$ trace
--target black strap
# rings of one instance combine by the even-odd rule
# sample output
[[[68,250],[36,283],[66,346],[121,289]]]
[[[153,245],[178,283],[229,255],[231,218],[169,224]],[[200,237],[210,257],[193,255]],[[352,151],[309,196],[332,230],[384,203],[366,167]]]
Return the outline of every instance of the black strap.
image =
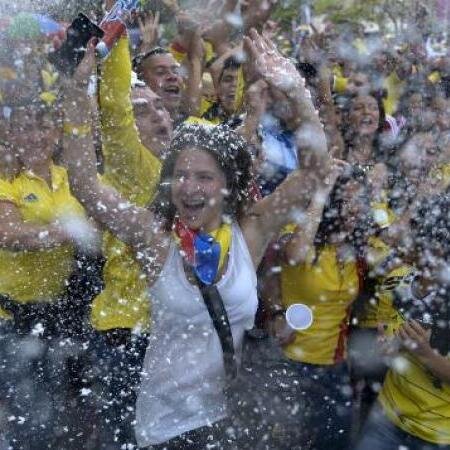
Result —
[[[221,296],[216,286],[214,285],[206,285],[197,278],[197,282],[217,334],[221,343],[226,376],[229,381],[233,380],[237,375],[237,365],[234,348],[233,338],[227,313]]]

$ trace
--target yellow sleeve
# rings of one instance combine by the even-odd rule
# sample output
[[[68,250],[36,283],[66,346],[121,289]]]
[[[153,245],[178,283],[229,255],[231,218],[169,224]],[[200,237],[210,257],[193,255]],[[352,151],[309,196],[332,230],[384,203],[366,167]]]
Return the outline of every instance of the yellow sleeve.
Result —
[[[99,91],[100,102],[104,165],[104,180],[115,188],[129,199],[142,205],[150,201],[159,178],[160,162],[141,142],[136,128],[131,99],[131,61],[127,37],[122,37],[113,49],[110,56],[105,62]]]

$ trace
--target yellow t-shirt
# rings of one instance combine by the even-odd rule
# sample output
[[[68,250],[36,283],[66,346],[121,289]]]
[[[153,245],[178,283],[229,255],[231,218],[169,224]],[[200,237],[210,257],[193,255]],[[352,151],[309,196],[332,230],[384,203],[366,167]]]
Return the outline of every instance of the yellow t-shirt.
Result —
[[[62,245],[54,248],[36,251],[18,251],[0,250],[0,293],[8,296],[19,303],[40,302],[51,302],[57,299],[64,291],[66,283],[72,272],[74,263],[74,249],[72,245]],[[8,201],[15,205],[19,210],[24,221],[42,226],[60,220],[68,220],[72,217],[84,217],[84,211],[82,207],[70,192],[66,170],[61,166],[51,165],[52,187],[48,186],[46,181],[28,171],[21,172],[18,176],[9,181],[0,180],[0,201]],[[0,308],[0,318],[10,318],[9,314]]]
[[[444,382],[441,389],[435,387],[433,383],[434,379],[427,369],[415,358],[410,354],[404,352],[398,361],[398,367],[388,371],[381,391],[379,395],[379,400],[385,413],[393,423],[404,431],[426,441],[438,444],[450,444],[450,384]]]
[[[385,413],[393,423],[404,431],[423,440],[437,444],[450,444],[450,384],[442,382],[442,388],[434,386],[434,377],[411,353],[403,352],[397,359],[393,366],[388,372],[379,395],[379,400]],[[390,315],[391,325],[391,332],[399,327],[403,320],[396,311],[394,316],[391,296],[385,300],[391,299],[391,312],[385,311],[385,314]]]
[[[129,200],[141,206],[145,206],[151,202],[159,180],[160,162],[140,141],[136,126],[130,96],[131,62],[127,37],[122,37],[114,47],[103,68],[102,81],[100,85],[100,101],[102,128],[104,167],[103,182],[113,187]],[[106,231],[103,240],[103,251],[106,258],[103,274],[105,288],[93,301],[91,312],[91,323],[96,330],[107,330],[115,328],[148,328],[150,316],[150,304],[147,292],[146,279],[134,257],[134,253],[122,242]]]
[[[367,262],[370,270],[376,269],[389,255],[391,251],[391,249],[383,240],[375,236],[371,236],[368,241],[369,246],[368,247]],[[376,202],[372,202],[371,205],[372,215],[377,226],[381,229],[389,227],[396,219],[394,212],[390,209],[386,200]],[[364,308],[364,312],[363,317],[358,317],[358,327],[363,328],[376,328],[378,324],[378,308],[379,306],[375,295],[369,299]],[[383,279],[377,279],[373,281],[375,282],[377,287],[380,283],[383,283]]]
[[[391,270],[380,282],[377,288],[376,296],[378,301],[377,316],[377,324],[386,324],[391,333],[400,326],[403,321],[393,305],[395,290],[403,284],[408,282],[409,277],[414,271],[413,267],[406,265],[402,265]]]
[[[379,238],[374,236],[369,238],[368,243],[367,261],[369,270],[376,268],[390,253],[390,247]],[[357,320],[357,324],[358,328],[377,328],[378,318],[378,303],[375,295],[371,296],[364,305],[362,314],[355,317]],[[379,280],[374,279],[372,283],[378,284]]]
[[[295,341],[284,347],[284,352],[287,357],[293,360],[314,364],[325,365],[335,364],[345,358],[346,352],[346,340],[350,306],[357,296],[359,291],[359,281],[357,265],[353,258],[344,262],[338,262],[335,247],[327,244],[320,252],[315,262],[313,254],[306,263],[295,266],[286,265],[282,267],[281,278],[282,300],[283,304],[286,308],[295,303],[304,303],[313,310],[313,323],[309,329],[302,331],[297,331]]]

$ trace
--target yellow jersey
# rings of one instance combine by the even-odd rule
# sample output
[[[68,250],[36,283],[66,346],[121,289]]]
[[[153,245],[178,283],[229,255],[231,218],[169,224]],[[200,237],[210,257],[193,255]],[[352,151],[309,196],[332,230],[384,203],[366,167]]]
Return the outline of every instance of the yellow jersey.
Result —
[[[450,384],[442,382],[440,387],[435,386],[434,377],[420,361],[409,352],[404,352],[396,358],[394,363],[387,373],[384,383],[379,395],[379,399],[384,411],[391,421],[402,430],[423,440],[437,444],[450,444]],[[403,322],[403,318],[392,308],[392,294],[385,301],[391,300],[390,310],[384,312],[390,317],[389,333],[393,333]],[[396,270],[405,272],[406,268]]]
[[[304,303],[313,310],[313,323],[309,329],[302,331],[296,331],[295,342],[284,347],[284,354],[292,360],[321,365],[331,365],[342,361],[346,355],[347,334],[350,308],[352,303],[358,296],[360,284],[357,263],[353,258],[343,261],[338,261],[336,247],[332,245],[325,245],[318,253],[316,258],[312,253],[307,262],[296,266],[284,265],[281,272],[282,303],[286,308],[295,303]]]
[[[64,291],[68,280],[74,268],[74,246],[67,244],[48,249],[29,251],[18,251],[0,250],[0,293],[8,296],[19,303],[42,302],[51,302],[57,300]],[[16,206],[25,222],[43,226],[59,220],[67,221],[74,217],[84,217],[84,209],[71,194],[66,169],[52,164],[50,168],[52,185],[48,185],[46,181],[29,171],[23,171],[11,180],[0,180],[0,201],[8,201]],[[0,318],[10,318],[9,314],[0,308]]]
[[[367,263],[369,270],[376,270],[379,265],[383,263],[391,252],[391,247],[385,243],[382,239],[376,236],[371,236],[368,241]],[[388,194],[384,193],[381,201],[371,202],[371,209],[373,220],[379,229],[384,229],[388,227],[395,221],[396,217],[393,211],[389,206],[386,198]],[[377,328],[378,322],[378,302],[376,296],[371,296],[365,305],[362,317],[357,317],[358,321],[356,325],[360,328]],[[375,285],[375,291],[381,282],[383,284],[383,277],[371,280]]]
[[[122,37],[115,46],[104,65],[99,95],[100,101],[103,146],[104,170],[102,181],[113,187],[129,200],[141,206],[145,206],[151,202],[159,180],[160,162],[140,141],[134,118],[130,94],[131,88],[131,60],[129,51],[128,38]],[[91,312],[91,323],[96,330],[107,330],[117,328],[145,328],[149,326],[150,312],[150,303],[147,293],[146,279],[134,257],[134,253],[122,242],[106,231],[103,241],[103,251],[106,259],[103,274],[105,288],[93,301]]]

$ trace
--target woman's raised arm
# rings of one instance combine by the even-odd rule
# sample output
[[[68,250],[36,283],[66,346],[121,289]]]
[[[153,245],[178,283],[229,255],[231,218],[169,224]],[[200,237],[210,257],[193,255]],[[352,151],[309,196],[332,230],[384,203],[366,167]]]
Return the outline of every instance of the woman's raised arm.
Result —
[[[252,30],[250,36],[245,38],[245,47],[254,70],[262,79],[266,81],[270,88],[283,94],[286,108],[290,108],[295,119],[294,129],[297,145],[301,150],[301,158],[300,169],[292,172],[280,186],[270,195],[255,204],[248,212],[242,220],[242,225],[254,262],[258,264],[263,254],[268,241],[276,236],[283,225],[293,220],[293,213],[295,209],[301,212],[306,210],[315,192],[324,185],[330,170],[330,159],[328,155],[325,133],[302,78],[291,61],[281,55],[271,41]]]
[[[85,84],[95,62],[95,55],[92,47],[88,51],[84,59],[78,68],[74,78],[65,81],[65,92],[63,105],[64,113],[64,161],[68,168],[70,186],[73,193],[86,209],[89,215],[127,244],[137,249],[147,246],[152,240],[156,224],[153,214],[147,209],[138,207],[126,201],[113,189],[102,184],[98,177],[96,161],[91,129],[91,118],[90,101],[86,93]]]

